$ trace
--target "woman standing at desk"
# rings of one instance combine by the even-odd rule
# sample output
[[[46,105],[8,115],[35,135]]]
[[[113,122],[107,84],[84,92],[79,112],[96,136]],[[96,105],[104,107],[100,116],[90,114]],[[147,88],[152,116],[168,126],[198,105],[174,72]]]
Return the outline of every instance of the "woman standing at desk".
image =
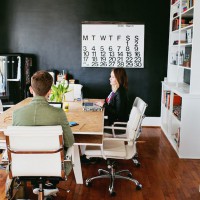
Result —
[[[106,97],[105,101],[100,101],[96,103],[98,105],[105,108],[105,116],[108,116],[108,122],[104,122],[109,125],[110,125],[117,121],[123,122],[127,122],[128,120],[128,99],[127,95],[128,83],[128,78],[125,70],[123,69],[125,68],[113,68],[110,75],[110,83],[112,91],[111,92],[107,98]]]

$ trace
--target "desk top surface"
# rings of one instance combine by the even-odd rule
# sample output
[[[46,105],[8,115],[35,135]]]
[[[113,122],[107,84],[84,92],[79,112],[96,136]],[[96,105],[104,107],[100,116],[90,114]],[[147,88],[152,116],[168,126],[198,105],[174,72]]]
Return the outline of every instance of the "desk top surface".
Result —
[[[98,111],[97,112],[83,111],[82,104],[83,103],[76,101],[78,102],[69,102],[69,110],[66,114],[68,121],[74,121],[78,123],[79,125],[72,127],[71,127],[74,134],[79,133],[88,134],[96,132],[98,134],[103,134],[103,130],[104,112]],[[12,124],[12,114],[14,110],[18,109],[27,104],[33,99],[31,98],[26,98],[26,99],[13,106],[4,112],[0,115],[0,130],[2,129],[6,129],[7,127],[8,126]],[[95,99],[91,99],[88,101],[95,101]]]

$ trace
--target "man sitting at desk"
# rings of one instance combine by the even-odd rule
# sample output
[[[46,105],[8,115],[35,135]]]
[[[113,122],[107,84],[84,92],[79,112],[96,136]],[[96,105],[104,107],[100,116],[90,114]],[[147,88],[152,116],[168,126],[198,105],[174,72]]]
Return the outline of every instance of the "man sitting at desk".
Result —
[[[61,125],[63,130],[64,147],[65,151],[67,148],[72,146],[74,142],[74,138],[65,113],[63,109],[57,108],[54,107],[49,105],[47,99],[51,92],[51,87],[53,82],[53,78],[52,77],[48,72],[44,71],[38,71],[32,76],[31,81],[30,91],[33,96],[33,98],[31,102],[27,105],[13,112],[13,125],[16,126],[44,126]],[[65,171],[66,175],[68,175],[73,167],[70,165],[65,165]],[[45,193],[49,195],[53,192],[57,192],[58,190],[55,186],[52,190],[48,188]],[[34,189],[34,193],[38,194],[38,189]]]

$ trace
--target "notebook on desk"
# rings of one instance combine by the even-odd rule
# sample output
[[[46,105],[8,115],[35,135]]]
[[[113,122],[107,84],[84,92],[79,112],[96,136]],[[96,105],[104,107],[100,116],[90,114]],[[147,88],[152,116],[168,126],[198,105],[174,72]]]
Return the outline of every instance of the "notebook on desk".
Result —
[[[92,102],[85,102],[81,105],[83,105],[83,110],[86,111],[102,111],[103,109],[103,108],[99,106]]]

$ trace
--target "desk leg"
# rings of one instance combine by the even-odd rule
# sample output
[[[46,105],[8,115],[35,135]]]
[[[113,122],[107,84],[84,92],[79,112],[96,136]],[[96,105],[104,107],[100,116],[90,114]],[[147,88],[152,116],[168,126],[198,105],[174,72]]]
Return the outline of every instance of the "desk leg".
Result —
[[[86,145],[80,145],[82,146],[78,146],[80,147],[81,155],[84,155],[85,153]]]
[[[80,160],[79,147],[78,145],[74,145],[74,151],[72,155],[73,165],[74,163],[73,168],[73,169],[77,185],[78,184],[83,184],[83,181],[82,172]]]

